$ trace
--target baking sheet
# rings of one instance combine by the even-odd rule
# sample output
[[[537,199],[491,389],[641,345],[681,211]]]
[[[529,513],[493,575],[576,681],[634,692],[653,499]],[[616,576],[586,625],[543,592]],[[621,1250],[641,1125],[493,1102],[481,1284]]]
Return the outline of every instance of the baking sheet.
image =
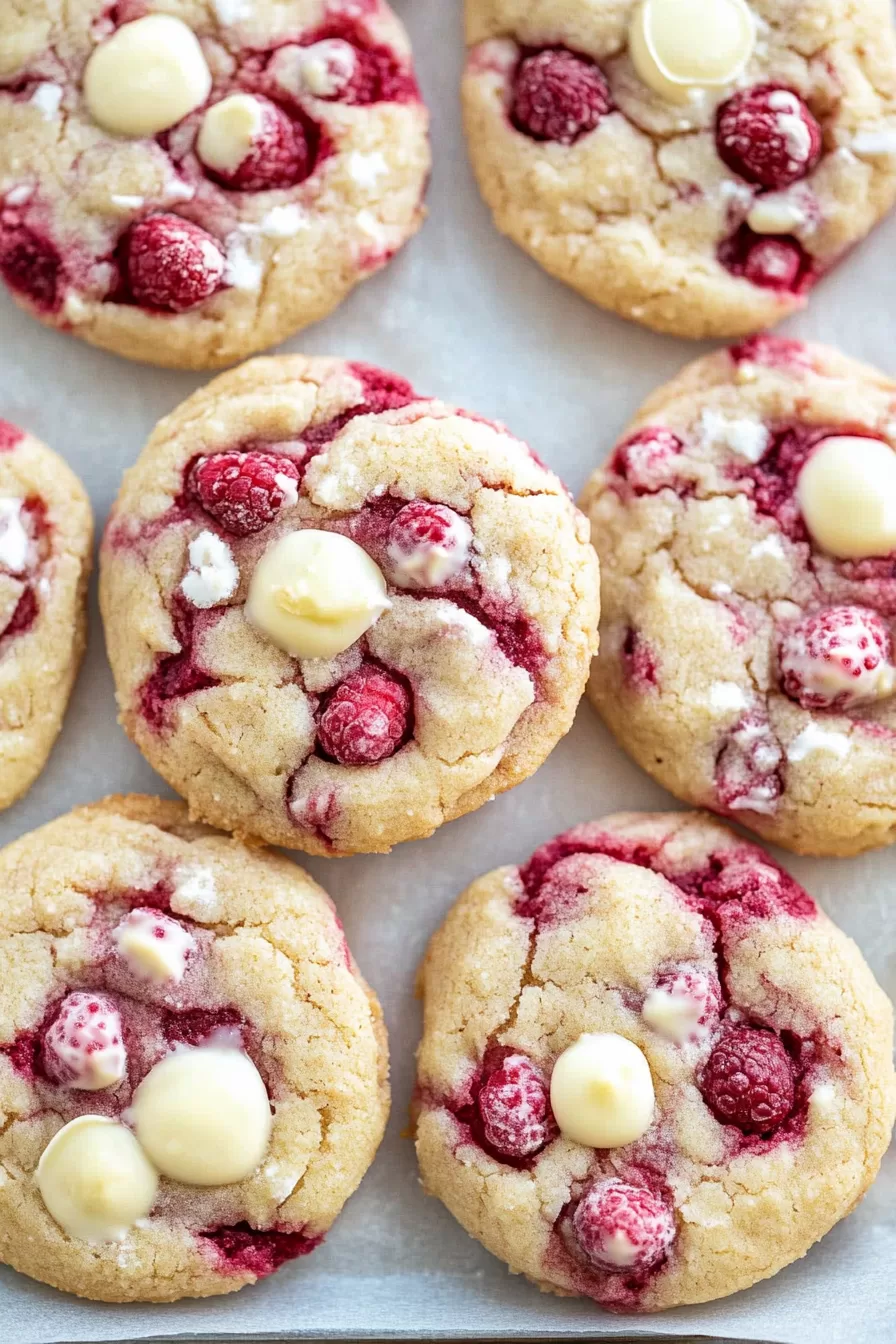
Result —
[[[619,808],[665,808],[677,805],[621,754],[585,703],[572,732],[532,780],[426,841],[401,847],[390,856],[307,862],[338,903],[355,955],[383,1001],[391,1038],[394,1103],[388,1134],[376,1162],[320,1251],[236,1296],[164,1306],[122,1307],[83,1303],[0,1269],[0,1339],[17,1344],[170,1338],[471,1337],[703,1336],[784,1344],[882,1344],[896,1337],[896,1162],[892,1157],[861,1208],[796,1265],[747,1292],[704,1307],[622,1320],[581,1301],[556,1299],[511,1276],[420,1189],[412,1144],[404,1137],[420,1021],[413,995],[414,970],[429,935],[468,880],[492,867],[521,859],[559,830]],[[462,60],[459,0],[397,0],[415,40],[422,83],[434,115],[435,172],[429,200],[431,216],[420,237],[382,274],[362,288],[332,317],[286,348],[369,360],[408,375],[416,387],[505,421],[577,490],[645,395],[702,348],[654,335],[597,311],[556,283],[495,232],[473,184],[461,136],[456,92]],[[132,462],[154,424],[205,379],[125,363],[40,327],[0,296],[0,415],[24,425],[65,455],[87,484],[102,528],[124,468]],[[0,816],[0,843],[6,843],[74,806],[116,791],[168,792],[116,725],[112,685],[94,601],[90,648],[60,740],[45,772],[24,801]],[[848,352],[896,372],[896,217],[820,288],[809,314],[788,324],[788,333],[838,343]],[[896,876],[896,849],[852,860],[814,861],[784,857],[788,866],[860,945],[890,994],[896,993],[896,922],[889,913],[889,892]]]

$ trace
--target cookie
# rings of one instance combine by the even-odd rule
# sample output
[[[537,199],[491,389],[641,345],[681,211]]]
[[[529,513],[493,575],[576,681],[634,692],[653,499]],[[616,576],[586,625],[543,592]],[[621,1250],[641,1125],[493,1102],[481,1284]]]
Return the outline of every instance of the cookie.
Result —
[[[0,1259],[32,1277],[81,1296],[108,1301],[168,1301],[232,1292],[315,1250],[375,1156],[388,1115],[387,1046],[379,1005],[355,965],[331,901],[310,877],[287,860],[190,823],[183,805],[135,795],[83,807],[16,841],[0,853],[4,902],[0,922],[0,1111]]]
[[[0,274],[17,303],[44,322],[128,358],[184,369],[222,366],[284,339],[330,313],[359,282],[384,266],[423,222],[422,198],[429,170],[428,117],[420,98],[406,32],[383,0],[258,0],[175,0],[160,8],[135,0],[110,6],[103,0],[35,0],[26,7],[5,5],[0,21]]]
[[[371,366],[293,356],[255,361],[218,379],[161,422],[119,493],[102,548],[101,601],[123,725],[154,767],[189,801],[192,815],[244,835],[318,854],[386,851],[399,841],[420,838],[530,776],[569,727],[586,680],[598,622],[597,566],[586,523],[558,479],[504,427],[417,394],[404,379]]]
[[[663,785],[683,800],[733,817],[766,838],[801,853],[847,855],[888,843],[896,836],[896,678],[891,644],[896,607],[896,382],[832,350],[763,336],[695,362],[647,401],[606,465],[593,475],[582,496],[604,572],[601,657],[593,667],[589,696],[623,746]]]
[[[546,1291],[584,1296],[614,1311],[652,1311],[724,1297],[767,1277],[799,1257],[853,1208],[874,1178],[890,1137],[896,1100],[892,1061],[892,1008],[855,946],[769,856],[704,814],[622,814],[578,827],[541,847],[522,868],[500,868],[470,885],[433,938],[420,973],[425,1028],[418,1058],[416,1141],[424,1184],[487,1249]]]
[[[785,5],[769,0],[652,0],[611,4],[604,0],[466,0],[468,60],[463,85],[464,116],[473,167],[497,226],[549,271],[598,305],[657,330],[689,337],[744,335],[777,322],[805,305],[811,287],[888,211],[896,196],[896,46],[887,0],[861,0],[845,8],[834,0]]]
[[[59,731],[87,639],[86,592],[92,561],[92,512],[82,484],[60,456],[17,427],[0,419],[0,810],[9,806],[28,790],[43,769]]]

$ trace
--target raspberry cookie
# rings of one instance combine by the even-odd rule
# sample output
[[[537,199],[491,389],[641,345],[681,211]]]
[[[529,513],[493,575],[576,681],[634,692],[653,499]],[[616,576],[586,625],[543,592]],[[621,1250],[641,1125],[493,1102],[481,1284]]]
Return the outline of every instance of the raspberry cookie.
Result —
[[[429,162],[427,113],[420,99],[405,31],[383,0],[257,0],[168,0],[161,14],[157,3],[35,0],[26,6],[5,4],[0,19],[0,273],[17,302],[40,320],[132,359],[175,367],[206,368],[234,362],[326,316],[359,281],[378,271],[419,227]]]
[[[854,1207],[873,1180],[889,1140],[896,1102],[892,1061],[892,1009],[855,946],[770,857],[703,814],[624,815],[580,826],[545,845],[521,868],[501,868],[473,882],[433,939],[421,971],[425,1028],[418,1059],[417,1148],[425,1185],[486,1248],[547,1291],[586,1296],[614,1311],[653,1311],[722,1297],[770,1276],[800,1256]]]
[[[584,519],[557,478],[505,428],[417,394],[404,379],[366,365],[291,356],[253,362],[211,383],[160,424],[122,487],[102,548],[101,600],[124,728],[158,771],[189,801],[192,815],[242,834],[319,854],[386,851],[399,841],[420,838],[530,776],[569,727],[586,680],[597,631],[597,564]]]
[[[846,7],[829,0],[783,6],[774,0],[631,0],[618,4],[578,0],[467,0],[468,59],[464,83],[465,118],[473,166],[498,226],[546,268],[595,303],[661,331],[692,337],[741,335],[772,324],[803,306],[813,285],[883,216],[896,197],[896,48],[888,0],[860,0]]]
[[[81,808],[10,845],[0,856],[4,903],[0,926],[0,1111],[0,1258],[16,1269],[63,1290],[106,1301],[166,1301],[231,1292],[316,1249],[377,1152],[388,1114],[387,1051],[379,1005],[356,968],[330,900],[308,875],[282,857],[242,845],[189,821],[183,805],[131,796]]]
[[[896,383],[830,349],[762,336],[693,363],[644,405],[626,437],[586,487],[583,499],[604,569],[601,658],[593,667],[589,695],[622,745],[663,785],[682,799],[734,817],[767,838],[799,852],[846,855],[890,842],[896,835],[896,678],[892,640],[896,613]]]
[[[8,807],[28,790],[43,768],[60,728],[86,641],[86,593],[91,564],[93,522],[89,501],[80,481],[58,455],[14,425],[0,419],[0,809]]]

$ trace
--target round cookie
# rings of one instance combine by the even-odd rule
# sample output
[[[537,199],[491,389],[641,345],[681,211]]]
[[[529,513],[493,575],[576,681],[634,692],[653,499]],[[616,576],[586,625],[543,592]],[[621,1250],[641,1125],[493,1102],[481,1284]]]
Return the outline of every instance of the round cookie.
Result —
[[[892,1009],[855,946],[766,854],[703,814],[622,814],[576,828],[545,845],[521,868],[499,868],[470,885],[434,936],[420,972],[425,1029],[418,1057],[417,1148],[424,1184],[493,1253],[546,1291],[586,1296],[612,1311],[652,1311],[726,1296],[772,1274],[802,1255],[857,1203],[875,1176],[890,1136],[896,1099],[892,1061]]]
[[[233,1292],[317,1247],[376,1154],[388,1114],[387,1045],[379,1005],[356,968],[331,902],[307,874],[288,861],[190,823],[182,804],[131,796],[79,808],[0,852],[5,897],[0,932],[0,1100],[5,1123],[0,1140],[0,1259],[36,1279],[85,1297],[111,1301],[163,1301]]]
[[[467,65],[463,85],[464,116],[473,167],[498,227],[550,272],[599,305],[658,330],[695,338],[741,335],[773,324],[805,305],[810,288],[888,211],[896,195],[896,45],[888,0],[861,0],[845,9],[833,0],[783,4],[771,0],[649,0],[612,4],[604,0],[466,0]]]
[[[86,592],[92,561],[93,520],[89,501],[81,483],[61,457],[17,427],[0,419],[0,810],[21,798],[41,772],[59,731],[87,638]]]
[[[422,199],[430,165],[427,113],[419,96],[406,32],[383,0],[263,0],[249,5],[229,0],[169,0],[164,7],[136,0],[111,6],[103,0],[37,0],[26,7],[5,5],[0,21],[0,274],[17,302],[40,320],[128,358],[174,367],[209,368],[234,362],[326,316],[362,280],[383,267],[423,221]]]
[[[571,724],[596,642],[599,577],[586,523],[559,480],[505,428],[415,393],[404,379],[366,365],[291,356],[253,362],[214,381],[161,422],[122,487],[102,548],[101,600],[123,725],[154,767],[188,800],[194,816],[244,835],[320,854],[384,851],[400,841],[423,837],[532,774]]]
[[[601,658],[594,664],[588,694],[613,732],[642,767],[679,798],[736,818],[766,838],[802,853],[847,855],[890,842],[896,833],[896,678],[891,645],[896,609],[893,560],[896,541],[896,382],[830,349],[762,336],[695,362],[647,401],[605,467],[594,473],[582,496],[604,573]]]

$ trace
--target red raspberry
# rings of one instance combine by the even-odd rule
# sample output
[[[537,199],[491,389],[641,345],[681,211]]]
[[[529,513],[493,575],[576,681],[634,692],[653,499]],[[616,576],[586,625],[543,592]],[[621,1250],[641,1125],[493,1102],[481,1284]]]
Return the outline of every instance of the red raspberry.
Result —
[[[791,1059],[778,1037],[769,1031],[748,1027],[737,1027],[726,1031],[713,1049],[699,1079],[699,1085],[705,1103],[721,1124],[734,1124],[746,1132],[764,1133],[778,1126],[789,1114],[794,1104],[795,1088]]]
[[[115,1086],[125,1076],[126,1056],[120,1015],[112,1000],[101,994],[77,992],[68,995],[44,1038],[43,1055],[46,1072],[54,1082],[77,1089],[93,1091]]]
[[[345,766],[358,766],[376,763],[393,755],[408,730],[411,708],[410,697],[403,684],[388,673],[367,664],[338,686],[321,717],[318,729],[318,741],[326,754]]]
[[[282,109],[266,98],[253,95],[261,114],[260,126],[245,157],[234,169],[227,171],[209,164],[204,165],[209,176],[226,188],[235,191],[259,191],[288,188],[304,180],[309,174],[312,164],[312,152],[302,124],[289,118]],[[197,145],[197,155],[202,158]]]
[[[15,425],[7,421],[0,418],[0,452],[12,451],[25,437],[24,432]]]
[[[744,277],[758,287],[787,291],[796,289],[804,259],[803,250],[795,240],[767,237],[753,243],[746,254],[743,266]]]
[[[188,489],[190,494],[199,501],[205,511],[213,517],[231,534],[243,537],[258,532],[271,523],[284,503],[295,503],[298,497],[299,470],[287,457],[251,451],[222,453],[199,459],[189,475]]]
[[[462,570],[468,561],[473,532],[466,520],[450,508],[423,500],[416,500],[399,510],[389,528],[387,546],[392,569],[402,583],[417,587],[432,588],[442,584]]]
[[[613,106],[608,84],[599,67],[588,58],[564,49],[546,49],[523,59],[516,75],[512,106],[512,119],[518,130],[539,141],[553,141],[570,146],[583,135],[594,130],[602,116],[610,112]]]
[[[579,1247],[593,1265],[606,1272],[645,1271],[656,1266],[666,1255],[676,1235],[673,1213],[661,1199],[646,1189],[616,1180],[610,1180],[591,1187],[579,1203],[573,1216],[573,1227]]]
[[[822,147],[822,129],[801,98],[792,91],[772,86],[759,86],[735,94],[718,109],[716,127],[716,142],[719,155],[730,168],[748,181],[773,189],[784,188],[805,177],[817,163]]]
[[[24,589],[15,608],[12,613],[7,624],[0,632],[0,638],[8,637],[25,633],[33,625],[38,613],[38,604],[34,590],[29,583]]]
[[[135,223],[126,239],[124,251],[127,276],[133,298],[139,305],[152,309],[180,313],[185,312],[206,301],[222,287],[225,265],[224,255],[216,239],[198,226],[171,214],[155,214]]]
[[[892,665],[892,641],[889,629],[875,612],[859,606],[842,606],[825,609],[805,618],[783,636],[779,650],[783,689],[789,697],[806,709],[844,709],[889,695],[896,687],[896,669]]]
[[[626,481],[637,495],[653,493],[674,482],[672,462],[684,449],[683,441],[670,430],[660,426],[650,426],[633,434],[616,449],[609,468]]]
[[[513,1053],[505,1058],[498,1069],[489,1076],[478,1097],[478,1106],[487,1142],[498,1153],[506,1157],[521,1159],[534,1155],[550,1141],[553,1131],[548,1096],[548,1084],[542,1072],[528,1057]]]
[[[37,308],[53,314],[61,307],[65,294],[65,275],[62,261],[54,245],[25,225],[15,224],[8,226],[0,223],[0,275],[11,290],[24,296]]]

